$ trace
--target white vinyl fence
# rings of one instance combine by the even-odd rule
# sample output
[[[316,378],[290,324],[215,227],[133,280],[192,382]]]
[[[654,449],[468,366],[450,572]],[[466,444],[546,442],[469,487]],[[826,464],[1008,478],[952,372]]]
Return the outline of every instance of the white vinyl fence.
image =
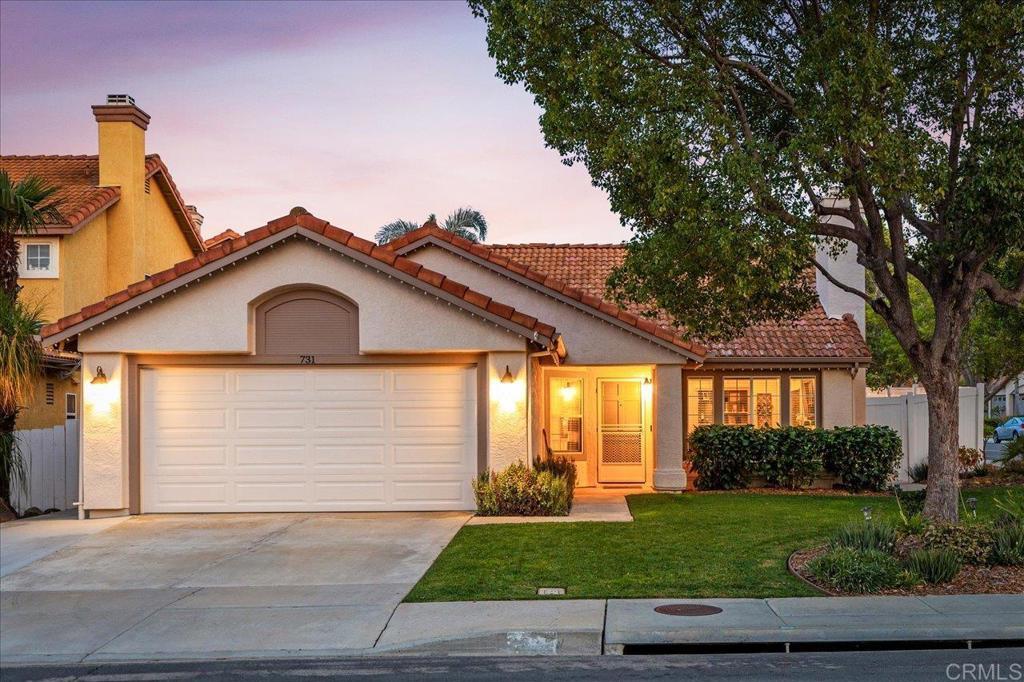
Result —
[[[16,482],[12,487],[12,507],[19,513],[30,507],[36,507],[44,511],[55,508],[62,510],[71,508],[78,498],[79,461],[78,456],[78,429],[77,420],[68,420],[65,426],[19,431],[16,434],[25,464],[26,489],[22,489]]]
[[[928,441],[928,420],[927,395],[922,393],[887,397],[867,397],[866,422],[870,424],[883,425],[893,428],[900,436],[903,444],[903,461],[900,473],[900,481],[909,481],[909,468],[917,463],[927,461]],[[959,387],[959,445],[984,450],[984,384],[971,387]]]

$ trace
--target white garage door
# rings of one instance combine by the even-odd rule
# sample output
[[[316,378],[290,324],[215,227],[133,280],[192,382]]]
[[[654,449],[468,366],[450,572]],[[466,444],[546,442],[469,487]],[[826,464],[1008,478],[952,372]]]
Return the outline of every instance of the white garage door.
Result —
[[[142,512],[459,510],[474,508],[471,480],[476,475],[477,447],[475,369],[461,367],[406,367],[394,368],[161,368],[142,370],[140,393]]]

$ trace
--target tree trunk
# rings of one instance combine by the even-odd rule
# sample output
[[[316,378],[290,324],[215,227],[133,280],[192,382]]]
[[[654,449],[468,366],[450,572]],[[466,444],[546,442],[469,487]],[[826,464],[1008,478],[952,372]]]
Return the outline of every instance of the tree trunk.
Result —
[[[5,449],[0,454],[0,500],[10,503],[14,476],[13,465],[15,454],[14,450],[15,444],[12,437],[5,437],[0,440],[0,448]],[[0,411],[0,433],[4,436],[13,435],[15,428],[18,412]]]
[[[17,282],[18,274],[18,268],[19,248],[13,232],[5,227],[0,230],[0,291],[5,292],[13,298],[17,296],[18,286]]]
[[[958,459],[959,439],[958,425],[959,413],[959,382],[956,370],[946,371],[940,368],[933,376],[923,382],[926,387],[929,423],[927,492],[924,513],[924,517],[937,521],[954,522],[958,520],[959,493]]]

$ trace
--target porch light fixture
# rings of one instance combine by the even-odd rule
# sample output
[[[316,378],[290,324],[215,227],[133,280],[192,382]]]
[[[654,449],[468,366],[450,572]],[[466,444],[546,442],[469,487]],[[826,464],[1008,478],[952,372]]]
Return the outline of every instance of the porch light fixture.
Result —
[[[565,385],[560,390],[561,399],[565,402],[570,402],[574,400],[576,396],[576,387],[570,381],[566,381]]]
[[[506,364],[506,369],[500,380],[502,384],[512,384],[516,381],[510,370],[510,366]]]
[[[649,377],[645,377],[643,381],[641,386],[642,396],[644,400],[649,402],[651,398],[653,391],[653,385],[651,380]]]
[[[97,366],[96,369],[94,378],[89,382],[93,385],[100,385],[108,383],[108,379],[103,370],[101,366]]]

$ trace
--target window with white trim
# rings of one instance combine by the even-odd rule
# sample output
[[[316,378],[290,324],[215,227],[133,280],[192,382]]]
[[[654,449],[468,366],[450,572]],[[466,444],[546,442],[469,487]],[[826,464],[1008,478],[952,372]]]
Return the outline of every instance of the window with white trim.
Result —
[[[19,244],[19,277],[28,279],[35,278],[58,278],[58,249],[56,240],[46,241],[25,240]]]
[[[78,396],[74,393],[65,393],[66,413],[66,419],[76,419],[78,415]]]
[[[714,398],[713,377],[687,377],[687,432],[691,432],[699,426],[714,424]]]
[[[758,428],[776,427],[781,425],[781,380],[777,376],[767,378],[724,378],[723,383],[723,418],[724,424],[733,426],[752,425]]]

